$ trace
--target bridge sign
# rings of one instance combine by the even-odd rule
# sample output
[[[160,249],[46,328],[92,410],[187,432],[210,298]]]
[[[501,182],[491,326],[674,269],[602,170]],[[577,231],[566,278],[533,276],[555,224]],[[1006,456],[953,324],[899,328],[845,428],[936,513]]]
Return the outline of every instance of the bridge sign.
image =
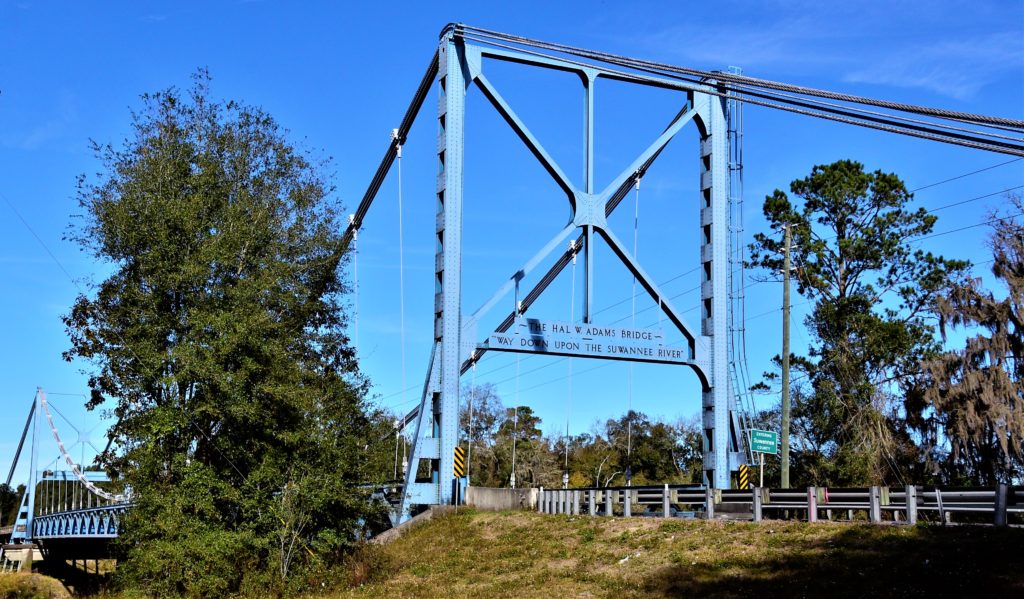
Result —
[[[573,323],[530,318],[522,320],[507,333],[495,332],[491,334],[485,347],[490,350],[587,357],[659,363],[692,363],[689,348],[666,345],[663,331],[656,329],[640,329],[628,327],[600,325],[591,323]]]
[[[752,452],[776,455],[778,447],[778,434],[773,431],[769,431],[754,429],[750,430],[751,450]]]

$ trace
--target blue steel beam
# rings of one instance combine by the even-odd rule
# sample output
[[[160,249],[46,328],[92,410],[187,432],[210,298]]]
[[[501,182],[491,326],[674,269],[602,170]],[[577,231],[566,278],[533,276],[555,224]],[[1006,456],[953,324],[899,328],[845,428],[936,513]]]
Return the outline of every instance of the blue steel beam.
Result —
[[[688,99],[689,110],[677,117],[673,123],[646,149],[603,190],[599,196],[603,199],[607,199],[631,176],[654,155],[662,150],[685,125],[693,119],[697,112],[692,106],[692,101]]]
[[[438,246],[436,279],[435,324],[435,347],[422,401],[417,416],[417,430],[413,445],[412,460],[408,466],[401,502],[393,521],[400,522],[410,517],[410,509],[416,504],[449,504],[453,502],[454,472],[454,450],[458,440],[459,383],[461,359],[461,238],[463,189],[464,123],[465,98],[469,68],[465,57],[463,43],[455,38],[453,26],[449,26],[443,33],[438,52],[438,83],[441,96],[438,106],[438,157],[441,168],[437,181],[438,227],[436,233]],[[420,459],[431,459],[431,483],[420,483],[416,479]],[[430,436],[425,431],[429,422]]]
[[[563,243],[576,227],[572,224],[567,225],[557,234],[539,251],[518,270],[485,302],[463,323],[463,334],[472,334],[480,318],[505,296],[548,255]]]
[[[485,75],[481,72],[476,75],[475,81],[482,92],[546,170],[565,193],[572,204],[575,200],[575,188],[562,169],[544,148],[539,141],[530,131]]]
[[[674,306],[669,298],[662,293],[656,284],[618,239],[610,229],[600,227],[599,232],[619,259],[629,270],[654,301],[658,303],[664,313],[686,338],[689,345],[691,359],[699,361],[703,360],[706,349],[702,339]],[[707,382],[706,377],[702,377],[706,386]]]
[[[34,421],[33,418],[35,413],[36,401],[34,398],[21,436],[14,455],[9,472],[6,479],[6,485],[10,486],[15,471],[26,439],[31,426]]]
[[[114,539],[122,532],[122,516],[131,508],[131,504],[116,504],[114,505],[36,516],[32,530],[32,540],[63,539]]]
[[[415,419],[416,424],[403,487],[397,512],[392,515],[392,524],[397,525],[409,518],[409,507],[418,503],[424,494],[417,486],[416,478],[420,459],[438,459],[440,455],[428,454],[422,441],[426,438],[425,433],[429,427],[428,422],[432,415],[432,411],[427,403],[439,388],[439,371],[441,343],[435,341],[431,354],[419,404],[400,421],[399,428],[403,429]],[[427,503],[434,503],[438,502],[436,485],[434,485],[434,492]],[[413,492],[414,487],[417,491]]]
[[[451,504],[453,500],[454,464],[454,452],[458,439],[458,415],[460,395],[461,339],[461,265],[463,189],[465,95],[468,84],[464,73],[465,63],[463,43],[455,39],[454,32],[449,32],[441,44],[441,83],[444,90],[444,113],[438,117],[443,122],[444,146],[441,150],[444,171],[439,186],[439,197],[443,214],[443,231],[438,232],[443,271],[437,275],[441,289],[443,306],[440,318],[441,342],[440,394],[435,399],[440,413],[435,412],[440,454],[435,470],[439,504]]]
[[[525,296],[521,303],[523,314],[527,311],[533,303],[571,262],[573,255],[578,253],[585,243],[585,234],[580,234],[574,242],[574,251],[566,250]],[[606,217],[611,215],[632,188],[637,178],[642,177],[664,149],[664,147],[648,159],[634,175],[625,181],[606,203],[604,209]],[[488,351],[478,345],[472,355],[463,362],[462,373],[464,374]],[[515,321],[517,314],[513,311],[508,314],[494,331],[501,333],[507,331]]]

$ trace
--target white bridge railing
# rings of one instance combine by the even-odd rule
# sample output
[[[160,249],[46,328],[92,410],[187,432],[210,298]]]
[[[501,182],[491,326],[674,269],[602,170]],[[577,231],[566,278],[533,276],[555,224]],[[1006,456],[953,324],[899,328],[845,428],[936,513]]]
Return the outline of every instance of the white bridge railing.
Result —
[[[693,486],[659,486],[571,489],[540,489],[536,510],[550,514],[583,514],[613,516],[698,517],[713,518],[718,511],[759,522],[767,515],[796,514],[813,523],[821,518],[854,520],[861,516],[871,522],[891,521],[915,524],[923,512],[934,515],[939,522],[951,522],[953,514],[986,514],[988,518],[973,517],[972,521],[987,520],[996,525],[1007,525],[1010,514],[1024,515],[1024,488],[1002,484],[994,487],[970,488],[929,488],[911,485],[899,488],[882,487],[850,488],[811,487],[804,489],[775,489],[765,488],[720,490]]]

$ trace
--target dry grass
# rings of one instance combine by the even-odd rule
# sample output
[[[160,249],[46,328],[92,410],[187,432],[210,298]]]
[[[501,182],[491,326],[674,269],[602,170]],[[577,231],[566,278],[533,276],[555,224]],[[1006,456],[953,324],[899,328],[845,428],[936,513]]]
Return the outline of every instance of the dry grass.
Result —
[[[40,574],[24,573],[0,573],[0,598],[5,599],[70,599],[71,595],[60,581]]]
[[[656,597],[675,596],[768,597],[862,597],[874,592],[890,597],[1024,596],[1024,573],[1019,556],[1024,554],[1024,530],[975,527],[915,527],[771,522],[763,524],[556,516],[527,513],[475,513],[471,511],[439,518],[412,531],[390,545],[378,548],[372,559],[376,570],[363,585],[334,597],[485,597],[504,595],[531,597]]]

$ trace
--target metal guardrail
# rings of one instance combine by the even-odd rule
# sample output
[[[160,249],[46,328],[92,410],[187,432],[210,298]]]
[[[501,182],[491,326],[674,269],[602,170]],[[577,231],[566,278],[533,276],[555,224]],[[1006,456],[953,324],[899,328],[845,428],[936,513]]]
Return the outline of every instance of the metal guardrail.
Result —
[[[916,524],[919,512],[936,512],[941,522],[950,522],[952,514],[961,513],[989,514],[994,525],[1006,525],[1008,514],[1024,514],[1024,488],[1002,484],[994,487],[975,488],[955,487],[940,489],[910,485],[902,488],[879,487],[851,488],[810,487],[805,489],[715,489],[689,485],[675,485],[570,489],[540,489],[537,506],[540,513],[552,514],[681,517],[696,517],[699,511],[705,518],[714,518],[717,510],[748,513],[753,521],[760,522],[767,513],[786,511],[803,512],[809,522],[816,522],[824,511],[829,520],[837,513],[845,512],[848,519],[854,520],[854,513],[865,512],[867,521],[876,522],[890,521]]]

